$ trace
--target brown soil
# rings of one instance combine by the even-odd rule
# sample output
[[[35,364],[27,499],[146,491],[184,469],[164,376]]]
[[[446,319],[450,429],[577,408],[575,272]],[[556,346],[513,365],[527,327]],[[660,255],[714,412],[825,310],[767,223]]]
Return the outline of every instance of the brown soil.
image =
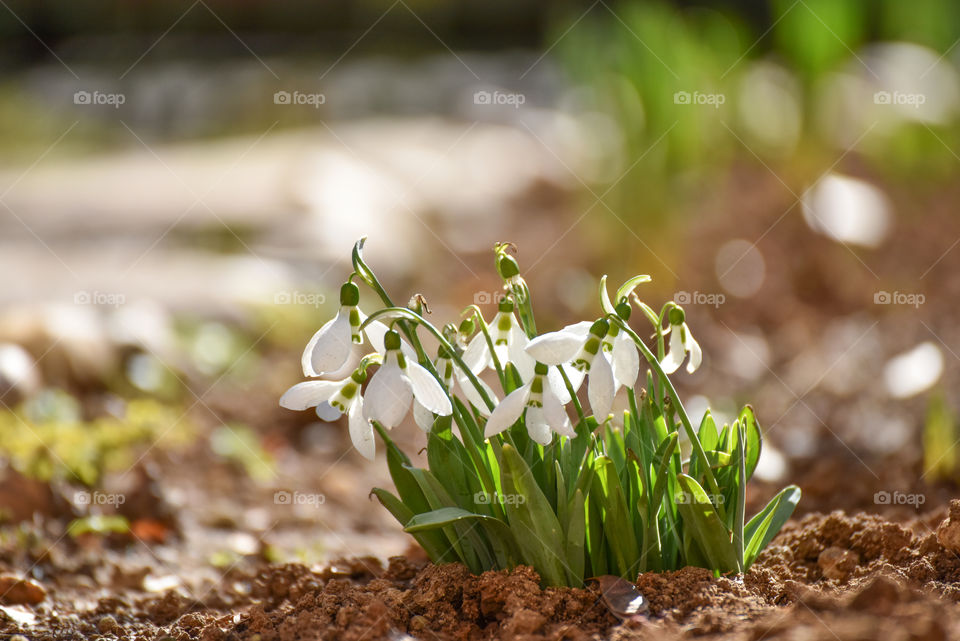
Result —
[[[875,515],[813,514],[789,523],[745,577],[716,577],[700,568],[640,575],[636,585],[649,601],[649,612],[642,620],[621,623],[606,607],[595,584],[586,589],[539,588],[536,572],[526,567],[474,576],[458,563],[438,567],[423,560],[418,550],[390,559],[386,568],[373,557],[339,561],[320,571],[297,564],[263,564],[255,570],[232,572],[202,595],[176,588],[156,597],[142,593],[135,582],[116,575],[111,595],[98,597],[96,589],[49,589],[51,596],[31,611],[23,606],[6,607],[0,621],[0,633],[45,640],[128,637],[170,641],[247,639],[261,641],[403,639],[647,639],[702,638],[747,639],[934,640],[960,638],[960,556],[940,543],[954,547],[960,520],[960,501],[952,502],[949,521],[943,510],[897,524]],[[38,619],[31,625],[17,624],[12,617],[33,611]]]

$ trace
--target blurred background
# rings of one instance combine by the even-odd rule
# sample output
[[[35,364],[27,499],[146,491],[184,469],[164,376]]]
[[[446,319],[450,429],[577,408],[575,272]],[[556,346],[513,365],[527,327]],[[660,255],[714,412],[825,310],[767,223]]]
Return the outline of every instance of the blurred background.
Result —
[[[767,431],[756,500],[787,479],[804,487],[799,513],[840,508],[916,515],[917,506],[896,500],[909,492],[936,506],[960,478],[957,438],[960,265],[960,5],[951,0],[491,1],[304,2],[2,0],[0,11],[0,402],[2,561],[8,565],[50,557],[50,541],[126,566],[148,564],[160,585],[265,559],[319,562],[339,555],[402,553],[409,541],[380,506],[364,499],[371,485],[390,486],[383,459],[368,465],[351,449],[345,425],[279,409],[278,395],[301,378],[298,355],[313,332],[334,313],[354,241],[367,235],[366,257],[397,301],[423,292],[439,326],[474,302],[492,315],[497,279],[490,250],[497,241],[513,241],[543,329],[598,315],[596,282],[606,272],[614,285],[639,272],[654,278],[640,293],[655,308],[672,298],[683,305],[706,358],[697,374],[676,376],[693,414],[710,407],[723,418],[750,401]],[[412,454],[423,444],[412,424],[398,436]]]

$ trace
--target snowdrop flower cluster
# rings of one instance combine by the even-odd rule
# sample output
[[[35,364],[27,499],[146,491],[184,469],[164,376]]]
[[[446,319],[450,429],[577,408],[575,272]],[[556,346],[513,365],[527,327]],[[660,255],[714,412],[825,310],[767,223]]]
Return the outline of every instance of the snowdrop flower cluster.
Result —
[[[423,316],[430,311],[422,294],[415,295],[406,308],[395,304],[362,257],[363,239],[353,249],[353,272],[340,289],[340,309],[310,338],[302,357],[304,381],[291,386],[279,403],[293,411],[314,408],[320,419],[331,421],[346,415],[352,445],[365,458],[374,460],[380,436],[399,496],[375,487],[373,492],[435,561],[459,560],[475,571],[529,562],[548,584],[580,585],[586,576],[615,573],[627,576],[645,568],[669,568],[690,561],[729,571],[744,571],[752,558],[731,543],[742,530],[710,531],[730,521],[722,503],[714,507],[717,519],[689,525],[695,539],[676,539],[685,520],[707,518],[707,509],[660,508],[679,491],[707,496],[742,489],[759,452],[759,428],[749,407],[720,434],[712,423],[694,431],[669,378],[685,361],[691,374],[701,365],[702,355],[681,307],[671,300],[658,313],[639,299],[635,290],[650,277],[632,277],[610,298],[603,277],[596,317],[552,331],[537,332],[530,291],[508,242],[495,245],[496,268],[504,290],[489,321],[477,306],[466,307],[460,320],[438,329]],[[428,469],[417,469],[389,436],[410,414],[426,436]],[[649,349],[629,321],[635,307],[650,324],[654,349]],[[686,468],[675,450],[680,429],[695,446]],[[630,409],[614,417],[614,398],[625,395]],[[378,304],[361,304],[360,285],[367,286]],[[762,532],[786,513],[780,509]],[[524,501],[491,500],[510,495]],[[792,491],[777,500],[795,500]],[[637,544],[638,532],[649,544]],[[741,495],[721,498],[736,502]]]
[[[360,289],[351,279],[341,286],[339,311],[309,340],[302,357],[303,376],[331,378],[295,384],[281,399],[281,405],[295,411],[315,407],[319,418],[333,422],[346,413],[354,447],[371,461],[375,454],[373,421],[388,430],[399,425],[412,407],[416,424],[428,433],[436,418],[453,414],[453,399],[458,391],[470,409],[485,418],[484,438],[502,434],[522,417],[529,436],[540,445],[548,445],[554,436],[576,438],[566,407],[587,380],[587,398],[594,423],[603,424],[609,416],[619,389],[634,389],[640,372],[640,355],[636,344],[621,327],[631,313],[627,299],[633,289],[621,295],[620,305],[609,316],[570,325],[535,337],[518,317],[518,308],[529,304],[529,290],[515,259],[508,252],[512,244],[497,244],[497,266],[506,290],[489,324],[474,310],[482,329],[465,341],[466,347],[443,340],[431,364],[386,323],[360,310]],[[700,352],[679,306],[672,302],[666,309],[669,325],[661,334],[670,336],[670,352],[659,360],[664,374],[674,373],[689,352],[688,371],[692,373],[700,363]],[[492,386],[478,377],[490,370],[516,372],[517,381],[501,381],[505,396],[501,402]],[[379,314],[391,324],[403,324],[406,312],[422,319],[413,309]],[[367,367],[380,366],[367,383]],[[460,327],[476,327],[471,320]],[[422,307],[422,296],[412,298]]]

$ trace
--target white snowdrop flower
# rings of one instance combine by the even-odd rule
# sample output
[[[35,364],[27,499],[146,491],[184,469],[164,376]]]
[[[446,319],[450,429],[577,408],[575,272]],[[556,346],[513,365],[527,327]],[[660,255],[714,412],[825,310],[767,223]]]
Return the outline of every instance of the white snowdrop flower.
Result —
[[[617,323],[610,323],[608,331],[602,342],[604,353],[609,354],[617,391],[621,386],[632,389],[635,385],[640,371],[640,357],[638,349],[635,343]]]
[[[700,346],[693,337],[685,320],[685,315],[681,307],[674,307],[669,311],[670,339],[668,353],[661,363],[661,367],[666,374],[671,374],[679,368],[689,353],[689,358],[686,369],[689,374],[695,372],[702,362],[702,352]]]
[[[489,329],[496,356],[501,365],[505,367],[508,362],[512,362],[525,382],[533,376],[535,361],[524,349],[530,342],[514,313],[514,302],[508,298],[499,303],[499,310],[490,323]],[[485,336],[482,331],[476,334],[468,345],[463,355],[463,360],[475,375],[495,366]]]
[[[483,398],[461,369],[457,366],[447,350],[442,345],[438,351],[438,356],[434,363],[437,371],[446,388],[452,393],[457,386],[465,398],[484,416],[489,416],[491,412]],[[425,408],[418,400],[414,400],[414,417],[417,424],[424,432],[429,432],[435,419],[434,414]],[[483,381],[478,379],[480,384],[493,404],[497,405],[498,399],[494,391]]]
[[[341,306],[336,316],[321,327],[309,341],[302,355],[302,367],[305,376],[312,377],[325,375],[339,377],[354,369],[364,353],[364,334],[376,351],[383,352],[383,338],[388,329],[386,325],[378,321],[373,321],[361,332],[360,327],[366,318],[359,308],[359,289],[354,283],[348,282],[341,287],[340,296]]]
[[[348,414],[349,433],[353,444],[359,453],[369,460],[373,460],[375,453],[374,430],[368,420],[364,417],[361,387],[366,377],[363,371],[357,369],[349,377],[335,381],[306,381],[293,386],[280,398],[280,405],[288,409],[299,410],[316,407],[319,418],[329,421],[336,420],[342,414]]]
[[[576,436],[563,404],[547,381],[548,367],[542,363],[536,363],[534,376],[524,385],[510,393],[496,407],[487,421],[484,434],[486,439],[504,431],[512,425],[525,413],[525,423],[529,436],[540,445],[548,445],[552,440],[554,433],[571,438]]]
[[[589,373],[588,396],[594,416],[599,422],[603,422],[610,413],[617,388],[617,384],[611,362],[604,351],[602,343],[609,333],[609,324],[607,320],[601,319],[593,323],[583,322],[568,326],[561,330],[544,334],[533,339],[525,349],[536,361],[557,366],[567,363],[573,368],[565,368],[574,391],[579,389],[585,375]]]
[[[450,400],[443,388],[434,376],[422,366],[406,357],[402,352],[400,336],[394,331],[388,331],[384,338],[385,353],[381,367],[373,376],[366,390],[364,412],[367,419],[379,421],[385,428],[391,428],[399,424],[409,411],[414,397],[428,411],[441,416],[451,415],[452,411]]]

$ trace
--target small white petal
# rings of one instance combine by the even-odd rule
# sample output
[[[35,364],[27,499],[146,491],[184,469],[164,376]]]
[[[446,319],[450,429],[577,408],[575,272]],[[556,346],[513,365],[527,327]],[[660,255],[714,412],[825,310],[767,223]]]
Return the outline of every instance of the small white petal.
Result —
[[[330,399],[343,385],[345,381],[307,381],[295,385],[285,392],[280,400],[280,406],[293,410],[302,410],[316,406]]]
[[[526,413],[525,422],[528,434],[534,441],[544,446],[549,445],[553,438],[553,434],[548,423],[542,408],[536,407],[528,407]]]
[[[339,316],[339,315],[326,322],[311,338],[308,342],[302,354],[301,363],[304,376],[309,377],[320,376],[313,368],[312,360],[314,349],[319,339],[326,334],[330,327]]]
[[[353,346],[349,316],[349,311],[341,308],[336,317],[318,330],[308,343],[302,357],[302,365],[305,376],[318,376],[335,371],[342,367],[350,355]]]
[[[528,346],[530,341],[518,324],[511,328],[511,335],[507,353],[510,361],[514,363],[523,381],[529,380],[533,377],[535,369],[535,362],[532,356],[527,353],[525,348]]]
[[[685,350],[683,342],[682,332],[678,330],[673,330],[670,334],[669,350],[666,356],[661,362],[661,367],[666,374],[671,374],[677,370],[681,365],[685,357]]]
[[[497,360],[500,364],[501,368],[505,368],[508,361],[512,360],[510,359],[509,343],[505,344],[500,342],[494,344],[494,350]],[[493,367],[492,358],[490,367]]]
[[[611,364],[602,352],[593,359],[589,373],[588,396],[594,417],[601,423],[606,419],[612,408],[615,391],[615,383]]]
[[[347,359],[341,367],[334,371],[324,373],[324,377],[334,380],[344,379],[350,376],[357,367],[361,359],[368,350],[364,345],[354,343]]]
[[[433,426],[435,419],[435,415],[430,410],[426,408],[415,398],[413,405],[413,412],[415,421],[419,428],[426,433],[430,432]]]
[[[374,350],[381,354],[385,352],[384,341],[385,334],[389,329],[385,324],[375,319],[367,325],[363,332],[366,336]],[[361,322],[367,319],[361,312]]]
[[[544,415],[552,430],[562,436],[572,438],[576,436],[568,416],[561,402],[554,394],[551,389],[548,388],[543,391],[543,409]]]
[[[689,332],[689,328],[685,328],[686,339],[685,344],[686,349],[690,352],[690,356],[687,367],[687,372],[692,374],[698,369],[702,361],[702,351],[699,345]]]
[[[439,415],[446,416],[452,414],[452,408],[450,400],[442,387],[435,377],[427,370],[416,362],[408,361],[406,372],[414,397],[426,408]]]
[[[566,332],[578,335],[585,341],[593,324],[591,321],[582,321],[577,323],[571,324],[566,326],[560,330]]]
[[[625,331],[620,331],[613,340],[612,365],[615,379],[619,385],[629,388],[634,387],[639,374],[640,362],[638,350],[633,340],[627,336]]]
[[[543,334],[531,340],[526,347],[526,352],[536,360],[547,365],[558,365],[574,360],[586,340],[575,331],[565,329],[554,332]]]
[[[387,361],[373,376],[364,395],[365,399],[364,408],[365,417],[370,420],[376,420],[387,428],[392,428],[400,423],[409,410],[413,396],[408,378],[403,373],[394,358],[390,356]]]
[[[492,413],[485,426],[484,437],[489,438],[507,429],[519,419],[526,405],[530,392],[530,384],[528,383],[507,395],[497,406]]]
[[[566,373],[574,392],[578,391],[582,385],[586,373],[569,365],[564,365],[561,369]]]
[[[327,422],[331,422],[339,419],[342,414],[340,410],[334,407],[325,401],[317,405],[316,409],[316,413],[319,419]]]
[[[559,368],[550,366],[547,372],[547,379],[548,385],[561,404],[565,405],[571,401],[571,397],[562,376]]]
[[[373,320],[364,330],[364,334],[375,351],[381,354],[385,353],[384,338],[387,331],[389,331],[389,327],[378,320]],[[417,353],[407,341],[401,339],[401,352],[408,358],[417,359]],[[367,318],[361,311],[360,316],[362,322]]]
[[[463,361],[475,375],[480,373],[492,365],[492,362],[485,335],[479,331],[471,340],[468,345],[462,356]]]
[[[363,399],[359,396],[351,406],[348,414],[349,418],[349,431],[352,442],[354,446],[360,454],[369,460],[374,460],[375,452],[374,429],[364,415]]]
[[[461,372],[457,374],[457,381],[464,396],[483,416],[489,416],[491,411],[477,390],[466,376]],[[498,402],[498,398],[494,391],[482,379],[478,379],[482,388],[484,389],[488,397],[494,404],[495,407]]]

